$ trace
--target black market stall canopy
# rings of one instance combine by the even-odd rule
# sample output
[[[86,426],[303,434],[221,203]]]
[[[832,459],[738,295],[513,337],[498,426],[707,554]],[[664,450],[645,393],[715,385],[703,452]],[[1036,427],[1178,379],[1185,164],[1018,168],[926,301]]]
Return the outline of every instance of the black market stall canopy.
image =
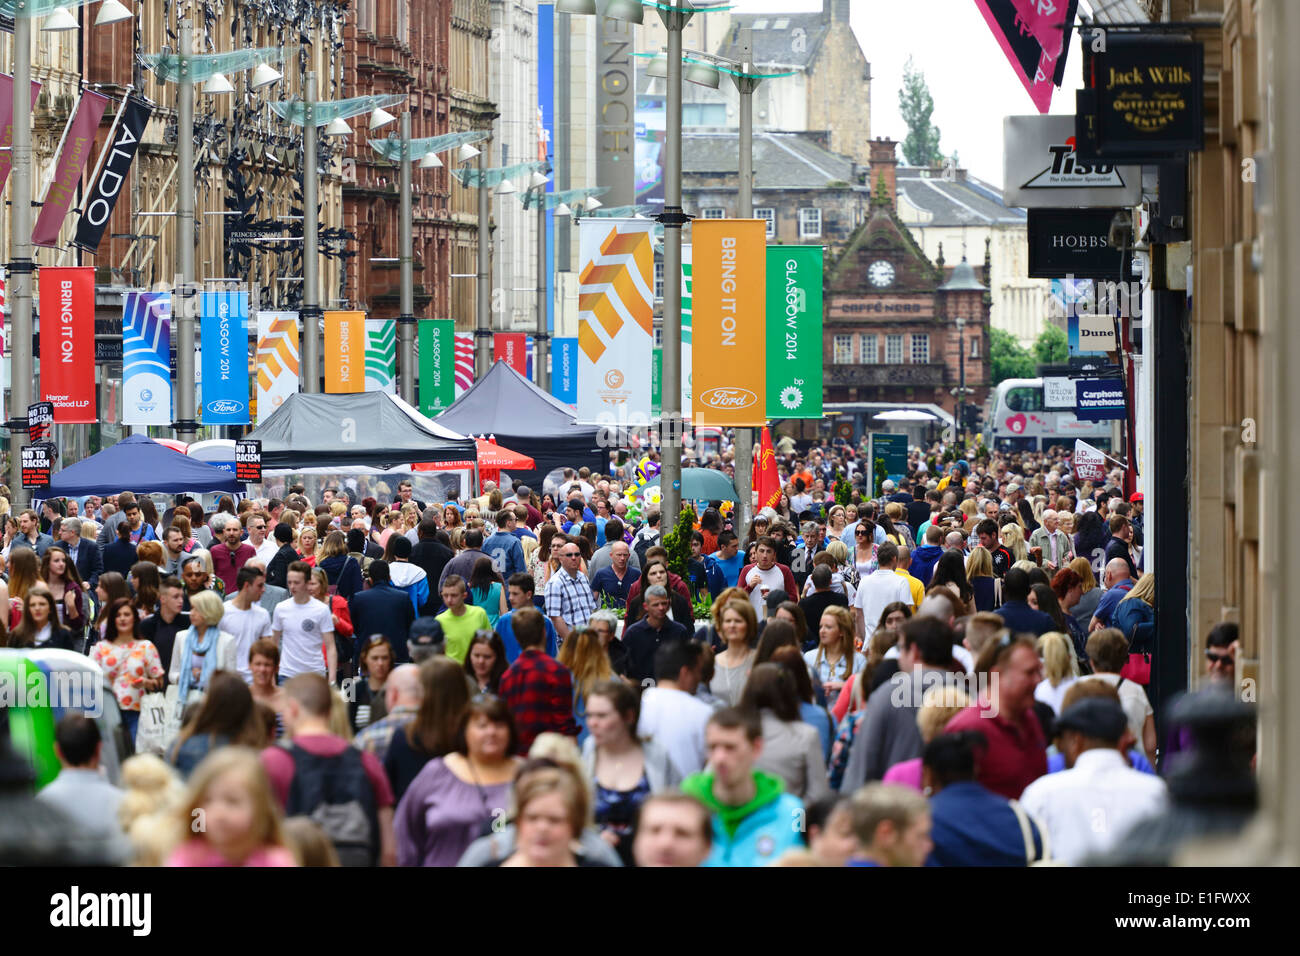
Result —
[[[576,424],[576,414],[570,407],[537,387],[504,362],[495,362],[490,369],[436,419],[437,423],[459,433],[492,434],[501,445],[534,459],[536,468],[527,472],[506,471],[516,483],[526,483],[540,492],[541,481],[549,472],[562,467],[580,468],[585,466],[599,472],[608,468],[608,454],[598,443],[598,426]]]
[[[277,410],[245,437],[262,442],[262,465],[264,469],[342,468],[359,466],[387,470],[419,462],[459,462],[476,459],[476,441],[429,419],[396,396],[377,391],[346,394],[292,393]]]
[[[42,495],[47,498],[118,494],[125,489],[141,494],[159,493],[170,494],[213,492],[242,492],[245,486],[230,472],[189,457],[143,435],[129,435],[110,447],[58,472]]]

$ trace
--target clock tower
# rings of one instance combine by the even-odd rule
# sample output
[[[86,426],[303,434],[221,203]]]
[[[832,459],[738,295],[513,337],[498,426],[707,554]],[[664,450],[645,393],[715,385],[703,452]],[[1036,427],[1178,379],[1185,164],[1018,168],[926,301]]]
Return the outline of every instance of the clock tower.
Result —
[[[868,219],[854,231],[839,258],[828,266],[825,291],[824,362],[825,401],[829,403],[884,403],[894,405],[937,405],[950,414],[955,412],[964,356],[967,407],[982,408],[989,391],[989,308],[987,291],[973,267],[963,259],[956,268],[946,268],[941,247],[936,261],[930,261],[897,215],[895,186],[896,142],[884,138],[872,140],[869,186],[872,192]]]

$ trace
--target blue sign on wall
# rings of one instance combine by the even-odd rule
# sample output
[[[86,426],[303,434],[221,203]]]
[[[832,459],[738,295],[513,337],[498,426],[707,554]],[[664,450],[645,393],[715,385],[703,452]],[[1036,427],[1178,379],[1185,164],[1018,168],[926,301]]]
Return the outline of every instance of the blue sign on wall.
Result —
[[[1081,379],[1076,381],[1076,417],[1083,421],[1124,420],[1127,416],[1126,396],[1122,379]]]
[[[573,406],[577,405],[578,338],[554,338],[552,342],[552,369],[551,378],[553,395],[562,402]]]

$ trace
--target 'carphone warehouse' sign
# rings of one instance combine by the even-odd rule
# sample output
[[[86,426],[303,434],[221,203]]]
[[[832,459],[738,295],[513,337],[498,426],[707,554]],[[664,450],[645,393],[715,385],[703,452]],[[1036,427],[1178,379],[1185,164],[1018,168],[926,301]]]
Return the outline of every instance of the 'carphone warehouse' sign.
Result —
[[[1120,379],[1084,379],[1076,381],[1076,417],[1081,420],[1088,421],[1121,420],[1125,418],[1127,413],[1126,398],[1123,383]]]

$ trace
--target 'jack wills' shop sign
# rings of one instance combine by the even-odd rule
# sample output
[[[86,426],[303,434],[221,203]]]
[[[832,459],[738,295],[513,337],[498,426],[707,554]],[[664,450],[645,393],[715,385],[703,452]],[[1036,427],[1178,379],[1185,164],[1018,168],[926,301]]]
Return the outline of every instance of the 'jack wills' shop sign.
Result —
[[[1106,208],[1028,209],[1029,277],[1038,278],[1086,278],[1131,282],[1136,280],[1131,271],[1131,256],[1125,257],[1122,251],[1109,244],[1109,229],[1115,210]]]
[[[1110,33],[1105,52],[1092,52],[1086,39],[1083,46],[1085,89],[1080,92],[1076,131],[1080,154],[1156,162],[1182,152],[1202,150],[1204,138],[1203,71],[1203,45],[1178,37],[1131,37]]]

